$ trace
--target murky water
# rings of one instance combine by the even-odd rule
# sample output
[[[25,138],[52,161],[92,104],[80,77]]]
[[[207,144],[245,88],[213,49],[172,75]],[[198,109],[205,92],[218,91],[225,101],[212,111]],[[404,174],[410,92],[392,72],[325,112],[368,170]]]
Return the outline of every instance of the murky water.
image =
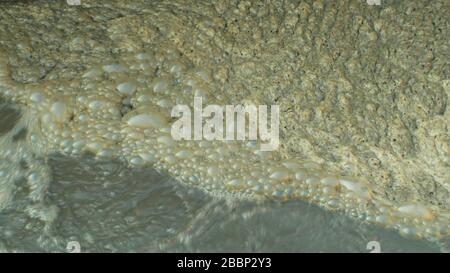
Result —
[[[58,207],[58,217],[48,236],[42,236],[42,223],[27,216],[23,211],[27,205],[26,188],[21,186],[23,181],[17,181],[18,189],[16,193],[14,204],[0,214],[0,250],[10,252],[50,251],[65,252],[67,243],[71,241],[79,241],[82,252],[204,252],[370,252],[366,248],[369,241],[378,241],[383,252],[437,252],[448,251],[449,242],[432,242],[404,238],[395,231],[359,223],[341,214],[328,212],[314,205],[304,202],[279,203],[275,202],[260,203],[218,200],[197,190],[188,188],[170,178],[151,169],[130,169],[118,161],[97,161],[88,157],[81,159],[53,155],[50,160],[53,176],[47,205]],[[3,105],[1,114],[3,131],[10,129],[17,115],[11,107]]]

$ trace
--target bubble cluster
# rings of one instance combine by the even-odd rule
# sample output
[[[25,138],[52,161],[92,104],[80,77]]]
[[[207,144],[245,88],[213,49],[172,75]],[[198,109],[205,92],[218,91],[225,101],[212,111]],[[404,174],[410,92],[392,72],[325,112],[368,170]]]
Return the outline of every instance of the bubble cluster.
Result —
[[[100,159],[121,158],[135,168],[150,167],[168,173],[183,183],[191,185],[214,195],[226,198],[264,199],[285,200],[298,199],[310,201],[328,209],[343,211],[347,214],[365,221],[395,228],[405,235],[432,238],[448,235],[450,214],[441,208],[429,205],[393,203],[372,188],[370,182],[357,177],[348,177],[325,170],[319,163],[294,158],[286,159],[276,152],[261,152],[257,141],[175,141],[170,134],[172,121],[170,114],[173,106],[178,104],[193,105],[194,97],[202,97],[205,103],[223,105],[229,102],[224,94],[216,92],[220,77],[206,68],[196,67],[173,48],[156,46],[142,52],[121,53],[105,63],[93,64],[83,72],[79,79],[72,82],[49,81],[41,85],[20,85],[12,82],[6,58],[0,56],[0,92],[8,99],[17,103],[22,109],[22,124],[26,124],[28,131],[26,138],[30,151],[24,151],[44,157],[55,151],[75,157],[88,153]],[[40,200],[49,179],[44,167],[35,167],[26,177],[33,189],[33,199]],[[7,203],[11,196],[11,181],[2,178],[0,202]],[[11,169],[8,164],[18,164],[2,160],[0,176],[5,176],[3,169]],[[2,139],[2,147],[12,146],[7,137]]]

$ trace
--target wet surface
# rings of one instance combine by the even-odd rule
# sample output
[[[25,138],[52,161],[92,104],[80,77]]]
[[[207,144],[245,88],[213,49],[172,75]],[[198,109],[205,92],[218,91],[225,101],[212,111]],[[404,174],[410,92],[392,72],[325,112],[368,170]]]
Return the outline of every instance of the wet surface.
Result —
[[[18,190],[14,206],[0,214],[1,247],[3,251],[51,251],[64,252],[68,241],[79,241],[82,252],[351,252],[370,252],[366,248],[368,241],[379,241],[383,252],[436,252],[445,251],[445,243],[440,244],[401,237],[396,231],[359,223],[341,214],[328,212],[314,205],[303,202],[278,203],[274,202],[260,203],[218,200],[196,190],[186,188],[170,178],[151,169],[130,169],[118,161],[99,162],[89,158],[79,159],[54,155],[50,161],[54,180],[49,189],[48,205],[59,207],[58,217],[52,228],[51,236],[41,237],[41,223],[24,215],[22,209],[27,202]]]

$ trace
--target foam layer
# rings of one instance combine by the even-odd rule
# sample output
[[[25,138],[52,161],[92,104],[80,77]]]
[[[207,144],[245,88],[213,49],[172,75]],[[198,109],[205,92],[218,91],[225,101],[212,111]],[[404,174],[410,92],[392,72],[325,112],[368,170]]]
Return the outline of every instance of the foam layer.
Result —
[[[94,64],[84,72],[81,78],[69,84],[54,82],[42,85],[15,85],[11,80],[4,57],[1,71],[2,93],[21,106],[23,113],[21,124],[26,124],[29,131],[26,141],[31,150],[15,150],[19,158],[32,153],[43,157],[55,151],[76,157],[88,152],[99,158],[122,158],[135,167],[152,167],[168,173],[180,181],[224,198],[269,199],[285,200],[294,199],[308,200],[328,209],[341,210],[362,220],[396,228],[406,235],[434,238],[448,234],[449,213],[437,207],[418,204],[393,204],[373,189],[369,182],[357,177],[345,177],[327,170],[317,163],[293,158],[285,159],[276,152],[260,152],[257,141],[174,141],[170,135],[171,123],[170,113],[172,105],[181,104],[192,105],[195,96],[200,96],[210,104],[222,104],[226,102],[215,93],[213,79],[218,77],[206,68],[196,67],[174,49],[169,47],[162,48],[155,45],[152,50],[136,53],[126,53],[116,56],[117,62]],[[34,170],[26,177],[33,186],[33,200],[42,200],[43,189],[48,185],[48,178],[41,166],[41,171]],[[1,200],[4,207],[11,197],[10,181],[4,180]],[[8,147],[12,145],[6,136],[1,146]]]

